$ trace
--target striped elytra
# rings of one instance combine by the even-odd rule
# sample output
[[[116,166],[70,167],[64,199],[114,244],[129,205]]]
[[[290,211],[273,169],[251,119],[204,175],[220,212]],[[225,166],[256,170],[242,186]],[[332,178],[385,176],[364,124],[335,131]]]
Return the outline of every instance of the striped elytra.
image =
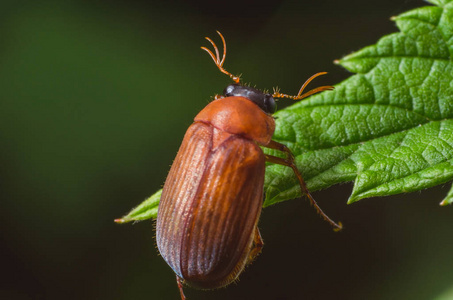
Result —
[[[262,111],[253,102],[241,97],[228,97],[212,101],[195,119],[195,123],[189,127],[165,183],[159,208],[156,230],[157,245],[162,256],[178,276],[191,286],[204,289],[218,288],[227,285],[237,277],[249,259],[250,253],[255,251],[253,243],[255,236],[263,199],[263,188],[265,165],[265,156],[256,141],[270,141],[274,130],[274,119]],[[253,123],[246,117],[254,114]]]

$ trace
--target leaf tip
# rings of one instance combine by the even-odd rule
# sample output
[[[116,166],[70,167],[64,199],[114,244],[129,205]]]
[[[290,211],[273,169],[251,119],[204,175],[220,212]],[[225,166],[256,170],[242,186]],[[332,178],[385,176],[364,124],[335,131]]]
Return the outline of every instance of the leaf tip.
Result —
[[[360,199],[362,199],[355,196],[351,195],[348,200],[347,203],[349,205],[354,203],[360,200]]]
[[[126,220],[122,218],[117,218],[119,219],[115,219],[114,222],[118,224],[122,224],[128,222]]]
[[[341,60],[339,59],[335,59],[333,62],[334,64],[339,65],[341,64]]]
[[[393,21],[397,21],[395,20],[399,17],[397,16],[394,16],[390,17],[390,20]]]
[[[448,202],[447,199],[442,200],[439,204],[441,206],[446,206],[450,204],[449,200]]]

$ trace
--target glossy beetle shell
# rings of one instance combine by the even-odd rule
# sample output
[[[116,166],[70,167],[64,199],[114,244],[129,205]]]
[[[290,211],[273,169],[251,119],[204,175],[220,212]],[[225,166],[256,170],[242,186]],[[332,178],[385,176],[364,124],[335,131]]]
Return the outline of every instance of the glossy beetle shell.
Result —
[[[162,256],[178,276],[191,286],[204,289],[218,288],[227,285],[237,278],[250,257],[263,199],[263,187],[265,167],[265,156],[258,144],[265,145],[269,143],[275,128],[274,119],[249,100],[242,97],[229,97],[216,100],[207,105],[195,118],[195,122],[188,129],[165,183],[158,212],[156,232],[157,245]]]

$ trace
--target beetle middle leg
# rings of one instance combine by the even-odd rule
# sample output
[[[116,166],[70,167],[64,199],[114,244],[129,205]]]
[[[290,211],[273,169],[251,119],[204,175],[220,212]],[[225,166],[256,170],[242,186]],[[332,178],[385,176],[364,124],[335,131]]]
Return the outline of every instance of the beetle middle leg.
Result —
[[[305,194],[318,213],[324,220],[328,222],[333,226],[335,231],[338,231],[342,229],[342,224],[339,222],[338,224],[329,218],[322,210],[314,199],[310,193],[302,176],[296,166],[294,156],[288,147],[283,144],[273,141],[264,147],[277,150],[284,152],[286,156],[286,159],[270,155],[265,155],[267,161],[273,163],[282,165],[290,167],[292,169],[298,180],[302,193]]]
[[[261,251],[264,245],[259,229],[256,226],[255,230],[254,237],[251,249],[249,255],[247,259],[247,263],[250,263],[255,260],[255,259]]]

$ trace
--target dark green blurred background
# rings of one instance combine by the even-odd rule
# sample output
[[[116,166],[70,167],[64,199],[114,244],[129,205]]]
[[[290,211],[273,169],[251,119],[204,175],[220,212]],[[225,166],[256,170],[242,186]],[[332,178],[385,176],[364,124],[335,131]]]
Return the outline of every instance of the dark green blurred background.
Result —
[[[0,5],[0,104],[1,268],[0,299],[179,299],[174,275],[159,255],[155,246],[152,221],[131,225],[117,225],[112,222],[161,187],[184,134],[196,113],[231,81],[218,72],[211,60],[199,47],[208,43],[202,37],[209,36],[218,41],[215,29],[225,34],[229,48],[226,68],[262,88],[281,87],[283,92],[295,93],[306,78],[319,71],[329,71],[329,75],[316,80],[313,86],[337,83],[351,75],[331,61],[375,42],[382,36],[398,30],[388,18],[427,2],[398,0],[360,1],[353,0],[279,1],[266,5],[259,1],[74,1],[2,1]],[[238,283],[217,291],[185,290],[190,299],[434,299],[453,286],[452,207],[441,208],[437,205],[448,190],[446,186],[404,196],[365,200],[350,206],[345,205],[352,186],[347,184],[313,194],[325,210],[334,220],[343,220],[345,232],[334,234],[305,201],[291,201],[264,209],[260,226],[266,244],[261,255],[242,275]]]

